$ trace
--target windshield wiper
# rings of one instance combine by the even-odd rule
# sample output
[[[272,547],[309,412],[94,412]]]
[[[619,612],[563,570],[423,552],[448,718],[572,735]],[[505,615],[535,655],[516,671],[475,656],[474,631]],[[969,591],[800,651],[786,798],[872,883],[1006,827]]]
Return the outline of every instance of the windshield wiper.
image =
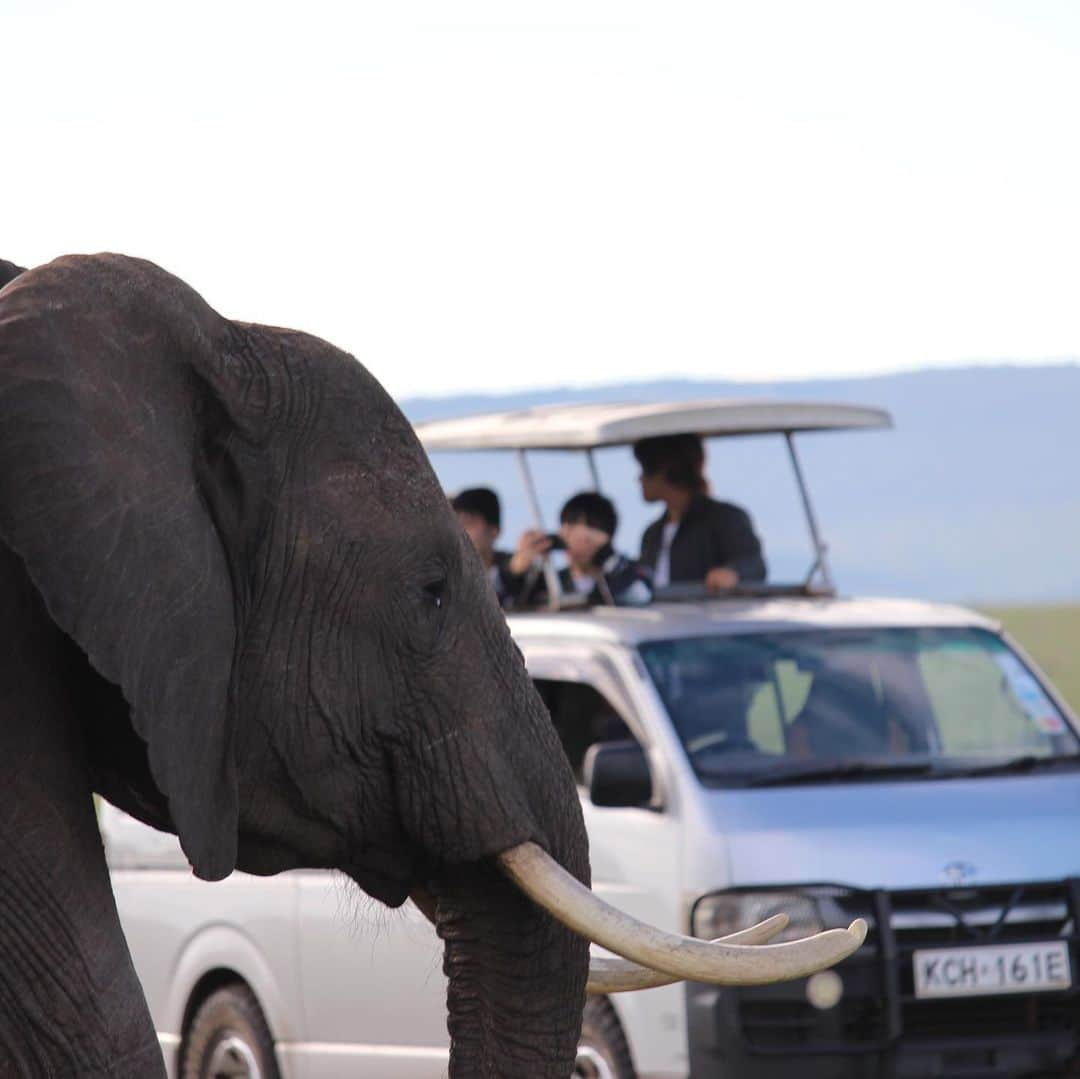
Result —
[[[939,766],[938,773],[944,778],[957,778],[994,775],[1018,774],[1068,765],[1075,767],[1080,766],[1080,754],[1072,754],[1046,757],[1027,754],[992,762],[965,765],[957,767]]]
[[[935,765],[929,761],[833,760],[793,766],[783,766],[757,774],[741,774],[738,778],[744,780],[747,786],[756,787],[791,785],[803,783],[827,782],[879,777],[883,776],[928,775],[936,773]]]
[[[736,780],[750,787],[761,787],[836,782],[886,777],[921,776],[946,779],[993,775],[1022,774],[1028,772],[1065,766],[1080,767],[1080,754],[1050,757],[1026,754],[1009,759],[977,764],[946,765],[940,761],[878,760],[819,761],[795,765],[782,765],[757,774],[706,773],[708,778]]]

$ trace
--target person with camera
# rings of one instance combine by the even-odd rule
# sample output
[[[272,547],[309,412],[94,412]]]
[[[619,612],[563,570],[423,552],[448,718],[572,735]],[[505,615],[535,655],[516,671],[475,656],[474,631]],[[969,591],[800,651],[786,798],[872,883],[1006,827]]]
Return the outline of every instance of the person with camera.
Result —
[[[652,600],[650,572],[641,564],[615,551],[611,542],[617,526],[617,516],[613,502],[596,492],[581,492],[569,499],[560,510],[560,527],[557,534],[545,534],[537,530],[527,530],[522,536],[501,577],[515,606],[544,602],[547,590],[542,571],[542,561],[551,550],[565,550],[568,564],[557,574],[562,594],[582,597],[587,604],[644,605]]]

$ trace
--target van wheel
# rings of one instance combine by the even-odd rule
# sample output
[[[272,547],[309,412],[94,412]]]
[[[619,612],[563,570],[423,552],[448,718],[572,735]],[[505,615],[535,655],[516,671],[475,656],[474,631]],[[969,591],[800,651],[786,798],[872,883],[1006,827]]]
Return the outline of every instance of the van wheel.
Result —
[[[590,999],[586,1003],[574,1074],[575,1079],[635,1079],[629,1048],[617,1017],[611,1005],[604,999]]]
[[[232,984],[216,991],[201,1004],[191,1022],[183,1054],[182,1079],[280,1079],[270,1030],[255,996],[244,984]]]

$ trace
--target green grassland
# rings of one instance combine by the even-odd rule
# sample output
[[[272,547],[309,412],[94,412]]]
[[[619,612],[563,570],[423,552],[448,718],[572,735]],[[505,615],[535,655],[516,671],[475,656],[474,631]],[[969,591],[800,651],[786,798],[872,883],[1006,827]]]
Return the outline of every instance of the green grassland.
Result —
[[[1026,650],[1062,693],[1076,714],[1080,715],[1080,604],[983,608],[988,615],[1001,621],[1006,631]]]

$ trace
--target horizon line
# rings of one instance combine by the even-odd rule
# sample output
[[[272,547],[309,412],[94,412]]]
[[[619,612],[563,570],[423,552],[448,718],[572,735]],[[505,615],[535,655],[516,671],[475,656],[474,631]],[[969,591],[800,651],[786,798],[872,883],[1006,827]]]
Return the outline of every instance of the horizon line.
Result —
[[[624,389],[643,388],[659,384],[712,385],[720,384],[747,388],[762,386],[791,386],[808,383],[867,383],[908,376],[953,374],[975,372],[983,374],[1004,371],[1044,371],[1080,368],[1080,357],[1062,357],[1029,361],[1004,359],[980,361],[964,361],[949,365],[934,365],[907,367],[864,374],[828,374],[766,378],[703,377],[699,375],[677,374],[636,379],[609,380],[571,384],[565,383],[500,390],[482,389],[466,389],[437,393],[392,395],[400,402],[448,401],[464,398],[485,398],[494,399],[555,394],[571,394],[609,389]]]

